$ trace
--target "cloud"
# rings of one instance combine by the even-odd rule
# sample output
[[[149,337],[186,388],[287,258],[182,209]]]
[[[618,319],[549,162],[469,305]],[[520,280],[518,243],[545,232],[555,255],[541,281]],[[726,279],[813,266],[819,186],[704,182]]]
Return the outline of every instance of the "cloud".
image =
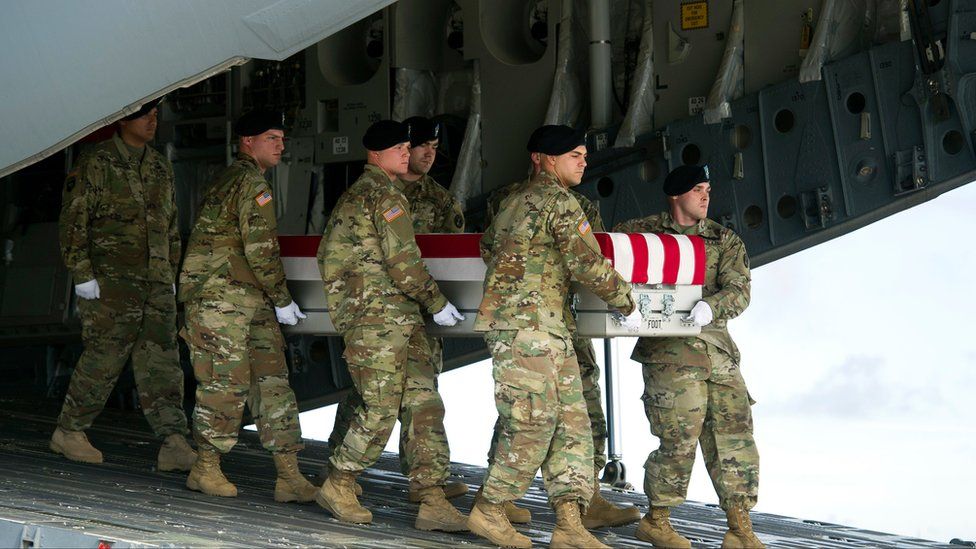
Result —
[[[808,386],[769,402],[770,408],[780,413],[806,416],[815,415],[842,418],[884,418],[920,415],[927,416],[948,414],[956,415],[954,402],[944,397],[944,391],[921,372],[912,379],[905,380],[893,378],[888,371],[889,366],[884,358],[879,356],[853,355],[846,358],[841,363],[828,368],[825,373]]]

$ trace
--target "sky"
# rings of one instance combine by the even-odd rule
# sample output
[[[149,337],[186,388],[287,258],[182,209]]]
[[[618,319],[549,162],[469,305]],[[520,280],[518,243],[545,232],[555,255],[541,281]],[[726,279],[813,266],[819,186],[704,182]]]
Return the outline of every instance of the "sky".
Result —
[[[755,511],[822,521],[945,542],[953,538],[976,540],[973,497],[976,492],[976,406],[976,337],[973,333],[973,277],[976,272],[976,252],[968,237],[976,232],[976,184],[969,185],[836,239],[753,270],[751,306],[728,326],[742,353],[742,371],[754,400],[755,435],[761,458],[760,495]],[[484,465],[495,416],[490,363],[484,361],[440,376],[453,461]],[[642,389],[640,365],[628,359],[636,339],[617,338],[614,370],[619,376],[623,458],[629,481],[641,491],[644,459],[658,444],[649,429],[639,397]],[[327,439],[336,414],[334,406],[302,414],[302,428],[307,438]],[[717,500],[699,453],[687,499],[716,504]],[[396,432],[386,450],[396,451]],[[602,342],[597,340],[597,353],[602,360]]]

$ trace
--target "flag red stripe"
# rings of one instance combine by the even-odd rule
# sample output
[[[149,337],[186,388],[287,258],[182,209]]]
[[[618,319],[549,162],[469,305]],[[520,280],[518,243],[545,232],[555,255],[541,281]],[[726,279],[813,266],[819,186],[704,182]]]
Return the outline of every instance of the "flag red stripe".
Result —
[[[704,239],[698,236],[692,236],[690,239],[693,245],[695,266],[692,284],[695,285],[704,285],[706,262],[706,257]]]
[[[416,241],[423,257],[428,258],[465,258],[469,257],[480,258],[480,251],[479,246],[481,233],[466,233],[464,234],[416,234]],[[279,236],[279,241],[282,257],[316,257],[321,236]]]
[[[427,258],[480,258],[480,247],[481,233],[463,233],[459,234],[416,234],[416,242],[420,248],[422,257]]]
[[[627,234],[630,241],[633,254],[633,270],[630,282],[640,284],[647,283],[648,279],[648,266],[649,254],[646,241],[641,234]]]
[[[603,233],[593,233],[598,242],[602,255],[610,261],[611,265],[615,265],[615,259],[613,243],[609,234]]]
[[[316,257],[319,244],[321,240],[321,236],[315,235],[309,236],[278,236],[281,257]]]
[[[672,235],[666,234],[659,234],[664,250],[664,261],[662,279],[662,284],[676,284],[680,260],[680,249],[676,239]]]

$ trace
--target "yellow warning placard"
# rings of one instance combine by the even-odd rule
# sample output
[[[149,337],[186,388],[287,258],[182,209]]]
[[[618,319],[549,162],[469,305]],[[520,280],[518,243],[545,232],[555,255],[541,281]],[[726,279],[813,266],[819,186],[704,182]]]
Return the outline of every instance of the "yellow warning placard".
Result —
[[[708,6],[707,1],[694,1],[684,3],[680,5],[681,15],[681,30],[687,30],[702,29],[708,27]]]

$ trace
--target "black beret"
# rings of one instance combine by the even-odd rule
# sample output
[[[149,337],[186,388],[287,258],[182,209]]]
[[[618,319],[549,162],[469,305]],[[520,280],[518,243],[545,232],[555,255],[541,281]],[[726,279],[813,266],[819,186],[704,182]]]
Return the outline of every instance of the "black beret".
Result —
[[[367,150],[374,151],[381,151],[389,148],[401,143],[410,141],[410,129],[407,124],[390,120],[380,120],[369,126],[362,139],[362,143]]]
[[[687,165],[681,165],[671,171],[667,176],[664,183],[663,189],[666,195],[671,196],[677,196],[686,193],[700,183],[709,181],[709,172],[707,166]]]
[[[415,116],[407,119],[403,122],[409,127],[410,146],[415,147],[423,144],[429,141],[438,140],[440,133],[440,124],[421,116]]]
[[[143,116],[147,114],[161,102],[163,98],[161,97],[143,104],[139,110],[129,115],[122,118],[122,120],[126,121],[130,121]]]
[[[270,130],[285,130],[283,115],[282,111],[272,111],[259,109],[255,109],[240,116],[234,124],[234,133],[240,137],[255,136]]]
[[[556,156],[567,153],[579,146],[585,144],[585,134],[566,125],[545,125],[536,129],[531,135],[527,144],[527,151]]]

